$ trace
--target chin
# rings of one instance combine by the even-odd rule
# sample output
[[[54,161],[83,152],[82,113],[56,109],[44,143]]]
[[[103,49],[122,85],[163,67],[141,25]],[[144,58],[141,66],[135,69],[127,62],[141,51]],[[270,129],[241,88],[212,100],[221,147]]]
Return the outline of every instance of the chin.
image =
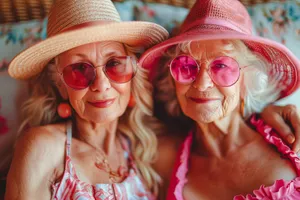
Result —
[[[195,108],[189,108],[186,113],[185,111],[186,116],[190,117],[190,118],[199,123],[209,123],[219,119],[221,117],[220,106],[216,106],[214,107],[203,108],[199,109]]]
[[[87,111],[84,116],[87,119],[96,123],[102,124],[111,122],[116,120],[125,112],[121,112],[121,110],[120,109],[110,108],[107,108],[103,109],[96,109]]]
[[[94,123],[103,124],[104,124],[115,121],[116,120],[120,117],[120,115],[112,113],[108,114],[109,113],[105,113],[97,114],[96,113],[85,117],[87,119],[94,122]]]
[[[197,122],[202,123],[210,123],[215,121],[219,119],[219,117],[211,116],[197,116],[197,118],[193,119]]]

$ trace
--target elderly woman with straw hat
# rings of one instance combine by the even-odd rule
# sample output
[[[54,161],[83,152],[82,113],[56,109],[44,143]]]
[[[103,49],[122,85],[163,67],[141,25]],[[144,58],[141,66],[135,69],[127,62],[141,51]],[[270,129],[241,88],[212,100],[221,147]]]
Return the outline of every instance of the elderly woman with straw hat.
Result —
[[[28,127],[17,143],[14,157],[8,177],[6,199],[139,199],[154,199],[153,192],[159,178],[150,165],[156,150],[156,137],[149,123],[151,119],[152,107],[151,85],[147,80],[146,72],[138,67],[136,55],[145,49],[166,39],[169,35],[164,28],[154,23],[142,22],[121,22],[119,15],[113,4],[110,0],[91,0],[87,1],[69,0],[57,0],[51,9],[48,20],[48,38],[22,52],[14,58],[9,67],[9,74],[13,77],[19,79],[31,79],[30,97],[23,107],[24,118],[21,131]],[[135,105],[127,106],[132,98],[136,101]],[[68,117],[72,120],[60,120]]]
[[[250,16],[244,6],[237,0],[198,0],[193,7],[182,25],[180,34],[148,50],[140,59],[140,64],[144,67],[151,70],[151,76],[156,88],[155,98],[165,109],[169,117],[173,117],[182,123],[174,123],[181,126],[172,126],[185,130],[184,140],[178,139],[174,136],[160,141],[159,158],[165,164],[155,167],[168,185],[167,200],[196,199],[233,199],[238,200],[277,199],[300,199],[300,160],[295,152],[280,138],[272,127],[267,125],[256,115],[251,114],[261,111],[264,106],[293,93],[299,86],[300,62],[286,47],[278,43],[259,37],[253,36]],[[292,123],[300,119],[297,114]]]
[[[148,81],[147,71],[137,65],[137,55],[147,48],[163,41],[169,37],[167,31],[159,25],[145,22],[121,22],[118,13],[110,0],[91,0],[87,1],[69,0],[56,0],[49,14],[48,27],[48,38],[24,51],[14,58],[9,67],[9,74],[15,78],[25,80],[30,79],[30,98],[24,103],[23,110],[24,115],[20,132],[23,132],[17,143],[13,160],[8,177],[6,199],[154,199],[160,178],[151,166],[155,154],[157,150],[155,131],[157,123],[152,115],[152,106],[151,85]],[[278,112],[272,108],[273,114]]]

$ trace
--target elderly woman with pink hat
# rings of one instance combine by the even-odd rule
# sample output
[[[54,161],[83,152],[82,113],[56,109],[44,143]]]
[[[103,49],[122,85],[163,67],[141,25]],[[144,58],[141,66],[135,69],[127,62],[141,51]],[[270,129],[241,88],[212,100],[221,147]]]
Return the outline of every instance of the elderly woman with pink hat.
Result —
[[[30,98],[23,105],[23,121],[20,131],[24,132],[17,142],[14,156],[8,177],[6,199],[136,199],[154,199],[160,178],[151,166],[154,156],[157,151],[156,138],[157,123],[152,115],[152,105],[151,84],[147,81],[148,76],[147,71],[137,66],[137,55],[147,48],[163,41],[169,37],[167,31],[159,25],[145,22],[121,22],[118,13],[110,0],[91,0],[87,1],[71,0],[56,0],[51,10],[48,21],[48,38],[41,42],[27,49],[14,58],[9,67],[9,74],[16,79],[30,80]],[[271,108],[272,114],[276,114],[276,109]],[[203,109],[203,116],[208,113]],[[184,76],[179,80],[186,80]],[[227,77],[220,77],[221,81]],[[235,74],[232,78],[238,79]]]
[[[30,80],[30,97],[23,107],[23,122],[21,131],[28,127],[17,143],[14,156],[8,177],[6,199],[116,199],[154,199],[153,191],[159,179],[158,175],[154,172],[150,164],[156,152],[156,137],[151,125],[152,106],[151,85],[147,80],[147,75],[146,71],[138,67],[136,56],[145,49],[168,38],[168,32],[162,27],[154,23],[142,22],[121,22],[119,14],[110,0],[56,0],[51,9],[48,20],[48,38],[22,52],[14,58],[9,67],[9,74],[16,79]],[[134,99],[137,104],[129,106],[130,99]]]
[[[272,127],[265,124],[258,116],[252,114],[261,111],[264,106],[293,93],[299,86],[300,64],[298,59],[284,46],[275,42],[259,37],[253,36],[251,20],[244,6],[237,0],[198,0],[193,7],[182,25],[180,34],[152,48],[145,53],[140,60],[140,64],[144,67],[151,70],[151,76],[156,88],[155,98],[159,105],[164,107],[169,117],[179,120],[171,126],[177,130],[185,130],[184,140],[174,134],[160,140],[159,159],[165,164],[155,166],[166,183],[168,200],[197,199],[246,199],[250,200],[263,199],[300,199],[300,160],[294,151],[280,138]]]

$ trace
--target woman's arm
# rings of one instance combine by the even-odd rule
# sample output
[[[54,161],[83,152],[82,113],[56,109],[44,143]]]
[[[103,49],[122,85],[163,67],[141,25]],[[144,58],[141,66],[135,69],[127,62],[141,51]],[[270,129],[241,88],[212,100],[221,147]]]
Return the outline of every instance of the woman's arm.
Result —
[[[300,150],[300,114],[295,105],[278,106],[271,104],[264,108],[264,109],[261,114],[262,119],[268,124],[274,128],[283,139],[287,142],[292,145],[294,151],[297,152]]]
[[[54,142],[55,138],[49,133],[42,128],[35,128],[30,130],[20,138],[16,145],[13,160],[8,174],[6,191],[5,200],[31,200],[36,199],[43,200],[43,199],[47,200],[51,199],[51,185],[55,179],[54,171],[56,162],[54,156],[57,152],[55,150],[55,146],[57,146]]]

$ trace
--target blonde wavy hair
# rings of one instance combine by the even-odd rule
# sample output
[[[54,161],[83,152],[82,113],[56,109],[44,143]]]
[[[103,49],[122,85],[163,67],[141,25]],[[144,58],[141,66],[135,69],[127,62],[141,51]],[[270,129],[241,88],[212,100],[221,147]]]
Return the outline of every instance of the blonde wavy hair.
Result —
[[[151,165],[154,160],[157,149],[157,140],[155,132],[160,128],[159,124],[153,116],[152,84],[148,80],[148,71],[138,66],[138,67],[135,77],[131,80],[131,91],[134,98],[135,98],[136,104],[133,108],[127,108],[124,114],[120,117],[118,125],[118,130],[122,133],[127,136],[130,141],[131,152],[134,158],[141,175],[145,183],[152,192],[157,195],[158,193],[158,189],[161,179],[151,166]],[[56,58],[53,62],[49,63],[47,67],[36,77],[30,81],[31,87],[31,92],[30,97],[24,104],[22,108],[22,122],[18,133],[24,131],[28,125],[30,127],[39,126],[56,123],[61,120],[56,111],[58,105],[63,99],[58,90],[56,85],[61,83],[57,82],[57,78],[50,78],[58,76],[53,76],[54,70],[56,70],[55,62]],[[127,54],[136,58],[143,50],[143,48],[135,47],[124,45]]]
[[[256,112],[261,112],[265,106],[277,100],[280,93],[280,89],[278,85],[278,82],[275,77],[270,77],[269,74],[271,67],[265,59],[259,55],[254,54],[241,40],[217,40],[223,44],[223,48],[220,53],[223,55],[232,57],[236,59],[242,69],[244,76],[241,91],[241,99],[243,99],[245,105],[243,118],[247,118],[252,114]],[[161,102],[164,106],[165,112],[171,117],[181,119],[178,121],[185,121],[190,126],[192,123],[182,112],[176,96],[174,81],[169,70],[168,64],[172,59],[181,54],[189,54],[196,58],[200,56],[191,51],[191,43],[197,41],[190,41],[188,42],[182,43],[172,47],[166,52],[162,58],[165,62],[161,63],[163,66],[159,68],[154,83],[156,91],[155,96],[156,101]],[[186,131],[189,127],[183,126],[182,129]],[[199,42],[199,47],[201,47],[201,42]]]

